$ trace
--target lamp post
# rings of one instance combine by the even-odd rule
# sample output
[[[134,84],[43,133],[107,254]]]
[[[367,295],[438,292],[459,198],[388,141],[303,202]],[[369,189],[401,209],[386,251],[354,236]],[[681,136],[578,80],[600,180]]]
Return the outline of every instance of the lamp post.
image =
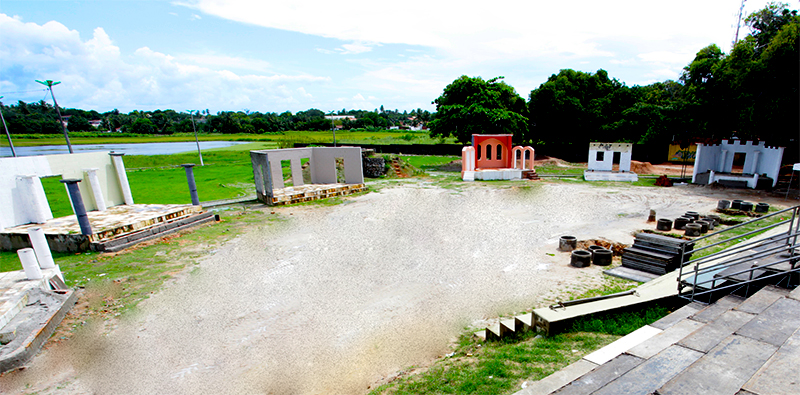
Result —
[[[70,154],[74,153],[73,152],[69,138],[67,129],[65,125],[57,103],[52,90],[52,86],[62,83],[59,81],[46,80],[46,81],[35,80],[36,82],[41,84],[47,86],[50,92],[62,127],[64,135]]]
[[[197,148],[201,166],[204,166],[202,155],[199,144],[199,142],[195,125],[193,118],[193,111],[195,110],[187,110],[190,114],[191,119],[195,138],[196,140]]]
[[[0,102],[0,120],[2,120],[3,128],[4,128],[7,135],[8,140],[9,144],[12,154],[13,157],[16,157],[15,149],[12,142],[11,138],[10,133],[5,122],[2,112],[2,102]],[[1,99],[5,96],[0,96],[0,100]]]

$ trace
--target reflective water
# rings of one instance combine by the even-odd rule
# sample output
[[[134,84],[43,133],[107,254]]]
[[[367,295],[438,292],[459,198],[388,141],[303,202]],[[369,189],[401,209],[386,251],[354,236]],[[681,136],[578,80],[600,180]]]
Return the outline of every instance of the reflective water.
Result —
[[[168,143],[141,143],[119,144],[97,144],[79,145],[73,144],[72,146],[74,153],[82,153],[104,151],[112,151],[124,153],[128,155],[165,155],[198,150],[195,142],[170,142]],[[26,156],[60,154],[70,153],[66,145],[49,145],[44,146],[23,147],[15,146],[15,151],[18,156]],[[218,141],[199,142],[201,150],[226,147],[241,144],[245,144],[248,142]],[[11,150],[7,145],[0,148],[0,157],[12,157]]]

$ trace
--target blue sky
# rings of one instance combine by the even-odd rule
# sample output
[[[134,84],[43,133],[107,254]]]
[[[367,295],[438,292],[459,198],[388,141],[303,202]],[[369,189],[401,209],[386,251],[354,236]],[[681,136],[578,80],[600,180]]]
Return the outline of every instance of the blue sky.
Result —
[[[626,0],[554,2],[548,1],[437,2],[414,0],[394,3],[366,1],[157,0],[71,1],[3,0],[0,4],[0,93],[5,104],[49,99],[34,79],[51,79],[63,82],[53,89],[61,107],[126,111],[159,109],[227,111],[294,112],[315,108],[328,112],[346,109],[436,109],[432,102],[448,84],[461,75],[478,76],[489,79],[500,75],[524,97],[563,67],[592,72],[601,68],[630,87],[675,78],[701,48],[714,43],[729,52],[740,0],[728,0],[653,2]],[[767,1],[748,0],[744,14],[763,8]]]

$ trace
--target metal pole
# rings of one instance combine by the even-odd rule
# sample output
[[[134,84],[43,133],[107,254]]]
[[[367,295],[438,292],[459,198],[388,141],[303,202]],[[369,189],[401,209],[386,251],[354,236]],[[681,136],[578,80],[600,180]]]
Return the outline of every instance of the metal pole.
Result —
[[[12,154],[13,158],[17,156],[12,141],[9,130],[8,129],[3,116],[2,111],[2,103],[0,103],[0,120],[2,120],[3,127],[7,135],[8,140],[9,144]],[[4,98],[0,95],[0,99]]]
[[[192,122],[192,123],[194,134],[196,141],[198,153],[201,165],[202,166],[204,166],[204,164],[200,147],[197,133],[195,125],[193,118],[193,110],[187,110],[189,111]]]
[[[63,121],[62,115],[61,115],[59,107],[53,93],[52,86],[55,85],[60,84],[60,81],[55,82],[51,80],[42,81],[38,80],[34,80],[39,83],[47,86],[51,94],[63,131],[64,135],[70,154],[74,153],[73,151],[66,126]]]
[[[81,231],[82,235],[91,235],[92,231],[86,210],[79,190],[78,183],[82,180],[78,179],[63,179],[59,181],[66,184]]]
[[[192,203],[194,205],[200,205],[199,197],[198,196],[197,189],[193,173],[193,168],[196,164],[183,164],[180,166],[184,167],[190,192]]]

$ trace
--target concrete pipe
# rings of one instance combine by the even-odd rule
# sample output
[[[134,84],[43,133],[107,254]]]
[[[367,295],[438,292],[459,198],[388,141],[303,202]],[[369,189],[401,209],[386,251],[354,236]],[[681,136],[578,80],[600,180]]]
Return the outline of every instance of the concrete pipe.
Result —
[[[684,215],[684,216],[692,218],[693,220],[697,220],[700,218],[700,214],[698,212],[692,211],[687,211]]]
[[[674,222],[668,219],[658,219],[656,229],[658,230],[665,231],[669,231],[671,230]]]
[[[742,200],[738,199],[734,199],[731,203],[731,209],[739,210],[740,209],[740,205],[742,202]]]
[[[56,267],[44,232],[42,228],[37,227],[35,228],[30,228],[28,232],[30,240],[38,261],[40,268],[45,269],[50,269]]]
[[[749,212],[753,210],[753,203],[749,202],[744,202],[744,201],[740,203],[740,210],[745,212]]]
[[[687,224],[685,228],[685,235],[688,236],[700,236],[702,227],[700,224],[694,223],[690,223],[692,224]]]
[[[599,249],[592,252],[592,264],[599,266],[609,266],[612,262],[612,257],[613,255],[611,250],[605,249]]]
[[[708,230],[714,230],[715,226],[715,223],[713,219],[706,216],[705,216],[701,218],[701,220],[706,222],[708,226]]]
[[[577,247],[577,241],[576,237],[572,236],[561,236],[559,242],[559,250],[564,251],[571,251],[576,249]]]
[[[757,205],[756,203],[755,210],[753,210],[757,213],[767,213],[769,209],[769,204],[765,203],[758,203]]]
[[[701,227],[700,233],[703,234],[707,233],[709,229],[708,222],[703,220],[699,220],[694,223],[695,224],[702,226]]]
[[[588,251],[584,250],[576,250],[571,252],[571,260],[570,264],[575,267],[581,268],[590,266],[592,254]]]
[[[718,203],[717,209],[720,210],[722,210],[730,208],[731,204],[732,203],[728,200],[719,200]]]
[[[688,218],[684,217],[679,217],[674,220],[674,229],[679,230],[684,230],[686,225],[692,221]]]
[[[26,276],[28,280],[37,280],[42,278],[43,276],[36,257],[34,250],[31,248],[24,248],[22,249],[16,250],[24,270]]]
[[[714,225],[715,227],[720,225],[721,217],[717,215],[708,215],[708,218],[713,220],[714,221]]]

